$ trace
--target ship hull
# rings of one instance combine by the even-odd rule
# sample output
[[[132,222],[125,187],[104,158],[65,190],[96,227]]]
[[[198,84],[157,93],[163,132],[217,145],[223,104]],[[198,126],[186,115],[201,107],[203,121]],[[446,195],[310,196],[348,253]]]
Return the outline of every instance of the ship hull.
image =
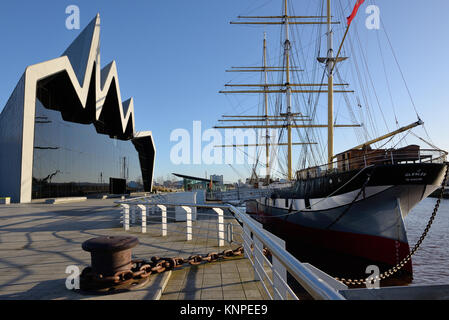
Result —
[[[285,240],[287,249],[301,261],[310,263],[335,277],[349,279],[363,279],[367,277],[366,268],[371,265],[377,265],[382,273],[396,265],[410,253],[410,249],[404,223],[404,218],[414,206],[440,186],[444,173],[444,164],[411,164],[374,167],[342,176],[336,174],[321,181],[306,180],[298,183],[294,189],[286,192],[278,191],[270,198],[263,198],[247,202],[247,212],[264,225],[266,229]],[[387,280],[381,282],[381,286],[409,284],[413,278],[411,259],[402,270]],[[332,196],[322,198],[322,189],[327,189]],[[313,185],[319,185],[321,190],[313,190]],[[333,182],[333,192],[329,182]],[[341,181],[338,185],[334,181]]]

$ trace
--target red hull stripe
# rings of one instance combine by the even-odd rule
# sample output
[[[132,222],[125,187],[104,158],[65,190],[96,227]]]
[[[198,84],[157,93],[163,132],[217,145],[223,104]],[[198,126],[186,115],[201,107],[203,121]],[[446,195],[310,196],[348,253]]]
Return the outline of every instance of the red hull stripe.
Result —
[[[302,226],[283,220],[270,217],[261,223],[272,225],[280,236],[288,242],[292,248],[291,242],[297,245],[309,245],[322,248],[365,259],[386,264],[392,266],[396,265],[409,254],[410,250],[408,243],[401,242],[377,236],[337,231],[316,229]],[[412,266],[411,260],[404,266],[403,270],[412,273]],[[259,217],[263,219],[263,212],[259,212]]]

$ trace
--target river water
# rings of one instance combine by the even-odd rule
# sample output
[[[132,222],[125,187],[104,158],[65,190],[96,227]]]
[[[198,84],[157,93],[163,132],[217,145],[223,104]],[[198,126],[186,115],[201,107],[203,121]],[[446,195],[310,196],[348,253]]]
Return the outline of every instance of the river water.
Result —
[[[449,199],[442,199],[439,210],[428,234],[418,250],[412,258],[414,273],[414,280],[412,285],[426,285],[449,284]],[[410,248],[412,249],[420,237],[424,230],[433,211],[437,198],[427,198],[417,205],[409,214],[405,219]]]

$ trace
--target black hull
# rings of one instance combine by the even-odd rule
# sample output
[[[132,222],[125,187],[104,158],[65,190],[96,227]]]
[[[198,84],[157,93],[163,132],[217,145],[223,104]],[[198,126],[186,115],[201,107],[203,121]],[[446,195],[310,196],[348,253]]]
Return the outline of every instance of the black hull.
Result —
[[[440,186],[444,175],[445,164],[401,164],[368,167],[360,171],[335,174],[308,180],[298,180],[293,189],[277,191],[268,199],[247,202],[247,212],[264,225],[266,229],[286,241],[287,250],[303,262],[308,262],[335,277],[350,279],[362,279],[368,276],[365,272],[368,265],[377,265],[381,272],[387,271],[409,254],[410,250],[403,219],[414,206]],[[393,277],[381,282],[381,286],[402,285],[410,283],[413,278],[412,265],[410,261],[404,268]]]

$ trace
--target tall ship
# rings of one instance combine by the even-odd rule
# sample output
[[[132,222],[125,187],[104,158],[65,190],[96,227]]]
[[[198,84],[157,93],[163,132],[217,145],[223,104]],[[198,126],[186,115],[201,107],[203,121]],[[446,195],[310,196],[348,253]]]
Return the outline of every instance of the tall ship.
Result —
[[[232,67],[229,72],[256,73],[261,81],[247,84],[227,83],[224,94],[257,94],[260,102],[258,114],[224,115],[216,129],[257,129],[261,134],[256,144],[226,145],[220,147],[240,148],[254,146],[260,149],[255,166],[264,167],[266,174],[257,178],[259,188],[267,188],[267,196],[246,201],[246,210],[268,230],[286,241],[287,250],[303,262],[308,262],[338,279],[363,279],[367,277],[367,266],[376,265],[381,273],[395,268],[382,282],[381,286],[410,284],[413,279],[412,261],[409,257],[411,251],[404,222],[405,218],[414,207],[442,185],[446,172],[446,153],[415,133],[415,128],[424,128],[424,123],[416,111],[416,122],[401,126],[395,114],[390,113],[395,128],[381,132],[371,124],[378,120],[386,120],[387,116],[368,108],[367,93],[356,93],[343,79],[354,69],[354,78],[359,80],[359,90],[369,91],[381,108],[377,92],[363,52],[356,57],[351,54],[358,44],[356,36],[351,39],[351,25],[364,1],[350,1],[356,4],[351,14],[339,1],[324,0],[320,2],[316,11],[318,15],[294,15],[293,2],[301,5],[307,2],[282,0],[282,13],[276,16],[241,16],[231,24],[281,26],[281,46],[277,66],[268,58],[266,34],[263,40],[262,64],[245,67]],[[353,128],[355,145],[337,154],[334,150],[334,132],[340,128]],[[275,172],[283,170],[274,167],[281,154],[285,155],[286,165],[281,175],[281,182],[274,183]],[[317,36],[314,49],[301,47],[303,34]],[[393,71],[382,64],[373,67],[384,71],[390,97],[394,96],[388,80]],[[336,99],[348,109],[344,118],[335,109]],[[298,170],[293,169],[294,148],[300,149],[297,156]],[[310,62],[305,61],[308,56],[303,53],[307,48],[315,55]],[[338,46],[333,47],[336,27],[340,35]],[[393,50],[394,58],[409,94],[410,93]],[[351,69],[350,64],[358,57],[363,61]],[[421,143],[407,143],[409,137]],[[303,31],[314,26],[316,31]],[[339,124],[342,119],[352,123]],[[227,124],[242,121],[241,125]],[[324,96],[328,97],[326,103],[322,103]],[[344,22],[336,21],[343,16]],[[358,284],[349,280],[348,284]],[[322,134],[327,131],[327,137]]]

